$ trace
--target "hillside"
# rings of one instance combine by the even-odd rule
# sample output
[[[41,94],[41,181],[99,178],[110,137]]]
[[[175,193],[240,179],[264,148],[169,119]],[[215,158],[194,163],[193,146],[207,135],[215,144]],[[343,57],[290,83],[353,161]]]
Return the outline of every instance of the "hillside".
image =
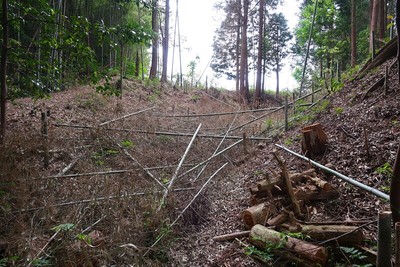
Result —
[[[245,230],[241,213],[251,205],[249,188],[278,166],[271,153],[276,142],[300,153],[300,127],[316,122],[321,123],[330,143],[327,152],[316,160],[323,164],[330,164],[336,170],[372,187],[387,192],[390,181],[389,167],[393,165],[400,131],[399,88],[394,68],[390,74],[389,92],[385,95],[381,87],[364,97],[366,90],[383,75],[384,65],[361,80],[349,81],[342,90],[332,94],[316,108],[300,113],[301,118],[287,131],[272,132],[283,119],[283,110],[262,118],[277,102],[268,102],[257,112],[236,112],[249,109],[236,104],[234,92],[191,90],[187,93],[155,83],[142,83],[125,80],[123,98],[99,96],[90,86],[73,88],[53,95],[45,100],[18,99],[9,104],[9,137],[1,156],[1,220],[2,226],[0,248],[3,260],[11,266],[50,264],[56,266],[113,266],[130,265],[153,266],[264,266],[246,254],[247,238],[230,242],[216,242],[211,239],[215,236]],[[340,192],[337,199],[306,204],[308,213],[301,219],[310,222],[339,221],[354,221],[367,222],[362,230],[366,238],[365,246],[372,248],[376,245],[376,220],[378,211],[390,209],[388,203],[337,178],[319,173]],[[309,168],[309,164],[279,150],[291,171],[299,172]],[[41,110],[43,106],[48,116],[48,140],[41,133]],[[332,256],[331,267],[337,262],[351,264],[344,257]],[[244,134],[256,137],[245,146],[239,144]],[[190,147],[190,140],[201,123],[199,135]],[[367,135],[370,157],[366,155],[364,128]],[[227,152],[215,157],[211,155],[233,145]],[[43,162],[48,149],[49,165],[46,169]],[[274,265],[286,263],[278,258]],[[171,186],[167,196],[165,188]],[[165,203],[159,202],[165,195]]]

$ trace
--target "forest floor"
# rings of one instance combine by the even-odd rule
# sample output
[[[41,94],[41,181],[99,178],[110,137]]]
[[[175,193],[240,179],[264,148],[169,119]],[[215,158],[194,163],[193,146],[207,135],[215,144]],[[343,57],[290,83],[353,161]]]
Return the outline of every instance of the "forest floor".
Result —
[[[241,215],[251,204],[249,188],[278,166],[270,153],[276,149],[275,142],[300,153],[301,127],[319,122],[328,136],[329,145],[325,154],[315,159],[321,164],[331,164],[335,170],[388,194],[391,171],[400,137],[400,98],[398,81],[394,68],[390,74],[389,91],[385,96],[382,87],[364,97],[368,88],[383,75],[383,66],[362,79],[346,83],[344,88],[325,99],[316,108],[297,113],[297,120],[286,133],[280,127],[284,117],[283,110],[270,114],[269,108],[280,106],[271,98],[262,105],[263,111],[242,113],[234,113],[251,108],[238,106],[234,93],[215,90],[191,90],[187,92],[149,82],[145,83],[125,80],[123,98],[101,96],[90,86],[72,88],[43,100],[19,99],[9,103],[7,142],[0,156],[1,181],[0,186],[0,223],[0,266],[118,266],[265,266],[244,252],[249,250],[247,238],[228,242],[214,242],[214,236],[246,230]],[[306,204],[305,220],[309,222],[340,221],[373,222],[361,228],[366,238],[364,245],[372,249],[376,248],[377,212],[390,209],[388,203],[335,177],[321,175],[339,191],[339,198]],[[299,172],[310,168],[309,164],[279,150],[291,171]],[[351,257],[331,257],[329,266],[348,266],[355,263]],[[48,139],[42,133],[41,110],[48,114]],[[243,133],[259,139],[242,144]],[[213,154],[232,145],[231,149],[207,162]],[[201,123],[199,134],[189,149],[190,140]],[[270,260],[272,266],[286,265],[277,258]],[[369,157],[365,146],[364,128],[369,142]],[[49,166],[45,168],[43,162],[48,149]],[[209,113],[227,113],[204,116]]]

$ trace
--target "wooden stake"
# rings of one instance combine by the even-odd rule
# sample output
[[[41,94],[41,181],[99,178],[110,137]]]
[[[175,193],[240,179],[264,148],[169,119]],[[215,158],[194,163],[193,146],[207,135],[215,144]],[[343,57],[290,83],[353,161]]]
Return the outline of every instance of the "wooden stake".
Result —
[[[248,144],[247,137],[245,132],[243,132],[243,144],[244,154],[249,154],[248,148]]]
[[[43,164],[44,162],[44,167],[46,170],[49,166],[49,153],[48,134],[48,120],[47,113],[44,103],[42,109],[41,113],[42,129],[42,131],[41,129],[44,142],[43,148],[44,150],[44,157]]]
[[[385,78],[384,91],[385,95],[388,95],[389,85],[389,68],[386,64],[385,69]]]
[[[292,203],[294,210],[295,215],[300,215],[301,212],[300,207],[297,201],[297,199],[294,193],[290,178],[288,172],[287,167],[284,161],[283,161],[276,150],[275,152],[274,150],[273,155],[281,167],[287,191]]]
[[[288,131],[288,96],[285,96],[285,106],[284,110],[285,114],[285,131]],[[293,107],[295,104],[293,100],[293,102]]]
[[[392,214],[388,211],[383,211],[385,212],[379,212],[378,217],[378,248],[377,267],[386,267],[391,266],[391,230],[391,218]]]
[[[367,159],[370,159],[369,141],[368,136],[367,130],[365,126],[363,127],[364,137],[364,144],[366,151],[367,155]]]

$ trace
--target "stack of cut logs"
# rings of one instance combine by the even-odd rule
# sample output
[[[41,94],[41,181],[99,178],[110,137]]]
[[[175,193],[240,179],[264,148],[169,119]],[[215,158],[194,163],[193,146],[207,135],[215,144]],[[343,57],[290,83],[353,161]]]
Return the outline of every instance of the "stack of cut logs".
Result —
[[[310,169],[300,173],[289,173],[286,165],[276,151],[272,153],[282,169],[276,173],[271,170],[272,176],[258,182],[250,188],[252,206],[241,213],[246,228],[250,230],[233,235],[227,235],[214,238],[217,242],[238,237],[250,236],[250,241],[253,245],[262,249],[271,248],[271,244],[275,244],[273,251],[275,254],[301,266],[324,266],[328,259],[328,253],[324,246],[319,244],[333,241],[342,245],[359,245],[364,239],[361,230],[352,222],[339,222],[307,223],[305,219],[310,217],[310,208],[313,201],[333,199],[340,195],[330,183],[318,176],[315,169]],[[292,236],[301,237],[307,237],[308,242]],[[287,232],[297,233],[296,235],[282,234]]]

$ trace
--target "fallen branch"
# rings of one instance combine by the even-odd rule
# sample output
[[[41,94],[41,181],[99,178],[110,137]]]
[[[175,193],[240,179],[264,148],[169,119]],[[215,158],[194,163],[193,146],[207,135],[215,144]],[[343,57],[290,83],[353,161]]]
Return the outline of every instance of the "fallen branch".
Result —
[[[365,93],[362,99],[363,102],[366,98],[367,98],[368,94],[374,91],[385,84],[385,77],[383,77],[381,78],[370,87]]]
[[[214,237],[213,236],[213,241],[217,242],[230,241],[235,239],[238,238],[248,237],[249,236],[251,231],[250,230],[248,231],[244,231],[233,233],[222,235]]]

